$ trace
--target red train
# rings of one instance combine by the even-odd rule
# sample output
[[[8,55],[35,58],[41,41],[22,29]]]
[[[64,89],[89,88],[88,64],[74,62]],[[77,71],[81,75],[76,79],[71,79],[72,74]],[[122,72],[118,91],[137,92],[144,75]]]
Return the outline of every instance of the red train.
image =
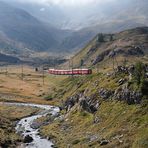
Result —
[[[90,69],[77,69],[63,70],[54,69],[50,69],[48,70],[49,74],[58,75],[87,75],[92,74],[92,70]]]

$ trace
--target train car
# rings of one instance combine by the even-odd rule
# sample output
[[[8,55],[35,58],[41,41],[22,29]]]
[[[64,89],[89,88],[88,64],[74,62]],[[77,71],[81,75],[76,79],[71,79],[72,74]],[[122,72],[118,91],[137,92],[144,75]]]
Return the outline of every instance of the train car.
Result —
[[[58,75],[87,75],[92,74],[92,70],[90,69],[77,69],[63,70],[54,69],[50,69],[48,70],[49,74]]]

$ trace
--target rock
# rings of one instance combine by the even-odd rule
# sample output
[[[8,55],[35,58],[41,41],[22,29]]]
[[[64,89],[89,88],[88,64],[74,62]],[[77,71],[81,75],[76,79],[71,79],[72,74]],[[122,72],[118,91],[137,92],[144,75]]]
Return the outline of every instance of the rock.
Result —
[[[100,122],[100,121],[99,117],[95,117],[94,120],[94,124],[96,124]]]
[[[128,68],[124,66],[118,66],[116,70],[116,74],[121,73],[126,73],[127,75],[128,71]]]
[[[69,112],[74,105],[77,104],[84,110],[88,111],[86,112],[94,113],[96,112],[98,107],[99,107],[99,103],[97,99],[95,98],[98,98],[94,95],[93,97],[93,95],[90,97],[88,97],[84,95],[85,93],[85,92],[84,90],[82,94],[82,92],[70,97],[71,98],[68,98],[64,105],[67,112]],[[97,81],[96,82],[97,84]]]
[[[99,142],[101,146],[106,145],[110,142],[109,141],[105,139],[103,139],[100,141]]]
[[[141,101],[142,94],[139,92],[133,91],[127,88],[128,87],[123,87],[121,88],[116,90],[114,94],[114,98],[120,101],[126,101],[129,105],[132,104],[139,104]]]
[[[89,137],[89,142],[93,142],[98,140],[98,136],[96,135],[92,135],[90,136]]]
[[[95,113],[97,111],[97,107],[98,103],[97,105],[96,102],[93,103],[91,98],[85,97],[85,98],[80,100],[80,105],[82,108],[83,109],[91,113]]]
[[[77,102],[78,104],[79,99],[81,94],[77,94],[73,96],[71,96],[71,97],[66,100],[68,101],[66,101],[64,106],[65,106],[67,113]]]
[[[98,55],[94,61],[93,60],[93,65],[96,65],[97,63],[102,61],[102,59],[103,61],[105,57],[109,55],[107,54],[109,54],[111,50],[107,50]]]
[[[114,93],[110,90],[106,90],[108,89],[101,88],[99,91],[100,98],[101,96],[103,99],[107,99],[111,97],[113,94]]]
[[[57,119],[61,122],[64,122],[65,118],[64,119],[64,115],[62,115]]]
[[[137,46],[138,47],[134,46],[136,47],[130,47],[132,48],[128,49],[127,54],[130,55],[135,55],[140,56],[144,55],[144,53],[141,48]]]
[[[118,143],[123,143],[123,140],[120,139],[123,138],[123,133],[122,135],[118,135],[114,137],[112,138],[114,139],[116,139],[120,142]]]
[[[30,135],[28,135],[24,137],[24,141],[22,142],[26,143],[30,143],[34,140],[33,139]]]
[[[127,80],[123,79],[121,79],[118,81],[119,85],[125,84],[123,83]]]
[[[34,129],[38,129],[41,125],[43,123],[34,122],[29,126]]]

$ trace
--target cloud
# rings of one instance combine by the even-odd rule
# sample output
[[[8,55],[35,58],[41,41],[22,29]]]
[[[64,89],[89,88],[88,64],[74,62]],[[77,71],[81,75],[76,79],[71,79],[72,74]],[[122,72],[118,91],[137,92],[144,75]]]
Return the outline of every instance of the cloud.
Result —
[[[41,8],[40,10],[41,12],[45,11],[45,8]]]
[[[61,5],[74,6],[86,5],[98,3],[103,3],[115,1],[117,0],[13,0],[16,1],[26,3],[33,3],[46,4],[48,5],[52,4],[59,5],[63,6]]]

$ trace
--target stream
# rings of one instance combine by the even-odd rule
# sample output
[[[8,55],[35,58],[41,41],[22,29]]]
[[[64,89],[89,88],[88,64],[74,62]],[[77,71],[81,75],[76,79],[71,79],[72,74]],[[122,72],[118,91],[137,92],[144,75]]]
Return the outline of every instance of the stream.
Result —
[[[33,140],[31,143],[23,144],[22,143],[21,148],[48,148],[52,148],[53,144],[52,142],[46,139],[42,138],[39,134],[39,129],[33,129],[31,126],[32,122],[38,118],[45,116],[50,113],[53,116],[57,114],[58,114],[59,110],[59,108],[57,107],[55,107],[47,105],[28,104],[26,103],[5,103],[8,105],[25,106],[36,107],[44,110],[39,113],[35,115],[29,116],[31,117],[26,117],[22,119],[17,123],[16,128],[15,128],[17,133],[22,133],[20,134],[24,137],[29,135],[30,136],[34,139]]]

